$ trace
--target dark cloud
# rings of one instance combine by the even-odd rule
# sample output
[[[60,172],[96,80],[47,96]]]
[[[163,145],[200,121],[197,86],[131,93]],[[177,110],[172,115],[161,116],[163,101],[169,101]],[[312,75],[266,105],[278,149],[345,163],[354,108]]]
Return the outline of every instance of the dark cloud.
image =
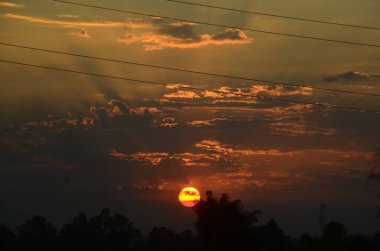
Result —
[[[248,38],[246,34],[240,30],[236,29],[228,29],[223,32],[221,32],[212,36],[212,39],[215,40],[245,40]]]
[[[194,29],[194,25],[189,23],[173,23],[169,24],[161,24],[157,29],[157,33],[162,35],[166,35],[170,36],[174,38],[178,38],[185,42],[185,41],[189,43],[194,42],[199,42],[203,39],[202,38],[199,34],[196,33]]]
[[[228,29],[215,35],[211,34],[200,34],[195,29],[198,25],[191,23],[185,22],[165,23],[162,19],[151,19],[150,23],[152,26],[152,31],[130,31],[118,39],[118,41],[127,44],[131,44],[137,42],[142,42],[145,50],[160,50],[164,48],[179,48],[183,49],[196,48],[200,48],[212,45],[242,44],[246,44],[250,43],[252,39],[247,36],[244,32],[234,29]]]
[[[344,73],[331,76],[324,78],[323,81],[328,82],[350,82],[371,81],[380,80],[380,74],[374,74],[358,72],[353,71],[349,71],[349,72]]]

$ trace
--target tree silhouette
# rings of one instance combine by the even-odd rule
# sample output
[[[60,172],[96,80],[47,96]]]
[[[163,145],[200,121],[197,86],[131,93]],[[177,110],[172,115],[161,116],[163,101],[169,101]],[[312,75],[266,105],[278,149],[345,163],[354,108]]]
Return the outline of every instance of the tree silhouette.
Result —
[[[84,213],[80,213],[78,216],[73,219],[71,224],[67,224],[61,229],[60,234],[60,240],[62,244],[64,250],[82,250],[90,245],[91,239],[89,234],[90,230],[87,218]]]
[[[240,200],[230,200],[227,194],[223,194],[219,200],[215,198],[211,192],[207,192],[206,200],[202,200],[193,208],[197,218],[195,225],[198,235],[193,235],[190,230],[179,233],[164,227],[154,227],[145,239],[126,217],[118,214],[112,215],[108,209],[103,209],[98,216],[87,218],[85,214],[81,213],[61,229],[58,236],[55,228],[44,218],[40,216],[35,216],[31,219],[25,221],[14,233],[6,226],[0,224],[0,251],[69,251],[81,251],[85,250],[98,251],[190,251],[196,250],[201,251],[222,251],[226,250],[247,251],[361,251],[380,251],[380,232],[372,236],[362,234],[348,235],[344,224],[336,222],[331,222],[324,226],[322,236],[311,236],[305,233],[299,238],[291,239],[285,235],[274,220],[270,220],[266,225],[256,225],[259,211],[245,211]]]
[[[6,251],[11,250],[14,248],[16,237],[12,230],[11,230],[5,225],[0,225],[0,250]]]
[[[243,210],[242,204],[240,200],[230,201],[227,194],[223,194],[219,201],[213,197],[211,190],[206,193],[206,200],[201,200],[194,208],[197,218],[195,226],[200,238],[207,246],[211,250],[243,250],[249,247],[252,231],[252,225],[257,222],[258,211],[247,212]]]
[[[33,250],[44,251],[44,250],[48,251],[56,249],[57,233],[56,229],[44,218],[40,216],[34,216],[32,219],[28,220],[22,225],[18,227],[18,234],[17,243],[20,250]]]
[[[154,227],[150,233],[149,234],[147,240],[147,244],[148,250],[167,251],[176,250],[179,248],[180,244],[180,237],[178,234],[171,230],[164,227]]]
[[[267,225],[259,226],[255,226],[253,229],[253,238],[255,245],[256,248],[260,250],[271,250],[275,251],[285,250],[290,245],[290,241],[288,237],[285,236],[283,232],[278,226],[276,222],[273,219],[269,221]]]
[[[72,223],[64,226],[60,233],[61,241],[65,251],[66,250],[131,250],[135,249],[141,240],[142,237],[138,229],[134,228],[132,224],[128,219],[121,215],[116,214],[111,217],[109,209],[103,209],[100,215],[89,219],[82,213],[73,219]]]
[[[347,250],[346,243],[346,237],[347,231],[344,225],[344,224],[337,222],[332,221],[326,225],[323,231],[323,234],[320,241],[320,248],[324,249],[325,250],[332,250],[336,251],[341,250]]]
[[[197,238],[192,235],[191,231],[187,230],[179,234],[171,230],[164,227],[154,227],[147,237],[146,250],[151,251],[177,251],[179,250],[184,251],[201,250],[201,246]]]

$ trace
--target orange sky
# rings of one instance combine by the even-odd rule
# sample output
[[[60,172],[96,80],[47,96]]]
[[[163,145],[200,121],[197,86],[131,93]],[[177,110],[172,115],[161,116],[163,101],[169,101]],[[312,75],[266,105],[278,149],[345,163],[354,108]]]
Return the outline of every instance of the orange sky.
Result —
[[[322,203],[330,204],[332,220],[346,221],[350,230],[371,231],[376,228],[373,211],[377,204],[377,184],[366,184],[374,153],[379,146],[380,115],[371,113],[346,111],[233,95],[240,93],[303,101],[322,102],[380,110],[380,98],[322,91],[306,87],[275,86],[261,83],[107,62],[8,47],[0,45],[1,59],[128,78],[165,83],[165,87],[31,68],[0,63],[1,88],[0,97],[0,195],[5,206],[0,207],[0,220],[6,220],[13,224],[19,219],[34,212],[44,213],[59,222],[64,220],[59,208],[73,215],[79,210],[99,211],[98,207],[112,207],[134,217],[141,226],[148,228],[158,223],[179,228],[192,226],[192,214],[178,207],[177,194],[184,186],[196,186],[203,195],[207,189],[219,193],[227,192],[245,201],[248,207],[268,210],[286,230],[296,232],[302,229],[317,231],[312,213]],[[48,0],[18,1],[0,1],[0,42],[10,43],[120,60],[236,76],[376,94],[380,94],[380,49],[284,37],[223,28],[219,28],[60,4]],[[114,8],[271,31],[377,44],[380,38],[380,32],[285,20],[181,5],[158,0],[94,1],[77,1]],[[378,1],[324,0],[244,1],[199,1],[203,3],[318,19],[380,27],[378,12],[380,5]],[[300,227],[285,225],[298,217]],[[208,90],[182,90],[185,85]],[[151,216],[150,207],[156,209],[161,217]],[[176,224],[185,215],[190,220]],[[293,209],[300,211],[297,216],[291,213]],[[30,204],[29,198],[35,199],[36,203]]]

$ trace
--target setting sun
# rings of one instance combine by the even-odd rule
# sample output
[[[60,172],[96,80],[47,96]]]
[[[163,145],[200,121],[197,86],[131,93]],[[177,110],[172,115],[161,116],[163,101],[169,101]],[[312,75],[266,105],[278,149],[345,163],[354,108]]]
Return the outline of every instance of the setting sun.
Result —
[[[183,188],[179,194],[178,198],[182,205],[186,207],[193,207],[198,203],[200,199],[200,195],[199,191],[195,188],[191,187],[185,187],[187,188]]]

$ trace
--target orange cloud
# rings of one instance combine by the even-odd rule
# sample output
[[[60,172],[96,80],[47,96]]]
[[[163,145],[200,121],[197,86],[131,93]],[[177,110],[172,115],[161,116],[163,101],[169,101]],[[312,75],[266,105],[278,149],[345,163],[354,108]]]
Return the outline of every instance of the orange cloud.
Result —
[[[312,95],[312,91],[313,89],[309,87],[294,87],[274,86],[274,87],[266,85],[254,85],[250,88],[249,93],[253,95],[264,94],[265,94],[273,96],[286,96],[301,95],[308,96]]]
[[[199,154],[186,152],[184,153],[177,153],[171,154],[163,152],[153,152],[145,153],[141,152],[135,153],[128,155],[121,153],[114,149],[110,149],[108,152],[109,155],[117,159],[131,161],[146,162],[150,162],[154,166],[160,165],[163,160],[177,160],[181,161],[181,166],[190,167],[210,167],[212,162],[217,162],[221,160],[221,159],[226,160],[218,154],[205,154],[203,153]]]
[[[75,18],[75,19],[80,17],[76,15],[66,14],[58,14],[60,15],[56,15],[60,18]]]
[[[215,119],[207,120],[199,120],[188,122],[188,125],[195,127],[198,127],[209,126],[216,125],[214,124],[218,121],[224,121],[228,119],[225,118],[213,118]]]
[[[170,84],[166,85],[166,88],[171,89],[177,89],[190,87],[190,85],[184,84]]]
[[[196,94],[196,93],[192,91],[188,91],[178,90],[178,91],[174,93],[166,94],[162,97],[167,98],[176,98],[189,99],[200,98],[200,96]]]
[[[226,29],[225,31],[215,34],[197,34],[193,28],[197,25],[185,22],[179,23],[177,22],[168,24],[159,19],[152,18],[151,20],[147,21],[136,19],[129,19],[125,22],[103,21],[87,21],[73,20],[69,21],[13,14],[9,13],[2,16],[9,19],[20,20],[35,23],[61,26],[66,27],[84,27],[111,28],[120,27],[134,29],[117,38],[117,41],[128,45],[138,42],[142,43],[144,50],[150,51],[155,50],[160,50],[166,48],[178,48],[183,49],[200,48],[212,45],[224,45],[247,44],[251,43],[252,39],[247,36],[243,31],[236,29]],[[77,16],[64,14],[60,14],[59,18],[77,18]],[[141,31],[146,29],[150,31]]]
[[[277,156],[282,155],[286,155],[287,153],[280,152],[279,150],[250,150],[252,149],[241,150],[235,149],[231,147],[226,145],[222,145],[219,141],[213,140],[204,140],[200,142],[195,144],[195,147],[199,148],[204,150],[217,152],[223,154],[228,154],[236,156],[241,155],[272,155]]]
[[[209,91],[207,90],[202,93],[203,95],[203,97],[208,98],[222,98],[224,97],[223,94],[218,93],[213,91]]]
[[[3,15],[3,17],[11,19],[27,21],[28,22],[44,24],[64,26],[65,27],[87,27],[110,28],[120,27],[137,28],[152,28],[152,26],[151,25],[146,23],[136,22],[130,20],[126,22],[113,22],[105,21],[101,22],[97,21],[92,22],[78,21],[67,21],[50,19],[35,17],[21,15],[11,14],[7,14]]]
[[[159,50],[166,48],[176,48],[183,49],[200,48],[212,45],[222,45],[245,44],[251,43],[252,39],[247,36],[244,32],[236,29],[228,29],[223,32],[214,35],[206,34],[197,34],[194,30],[195,24],[187,23],[176,23],[164,24],[159,21],[155,25],[153,32],[140,33],[132,32],[128,32],[117,40],[128,45],[136,42],[140,42],[143,44],[143,48],[148,51]]]
[[[167,159],[170,155],[167,153],[143,153],[141,152],[129,155],[119,152],[115,149],[110,149],[108,152],[110,156],[114,157],[121,160],[129,160],[140,161],[138,162],[144,161],[151,162],[152,165],[155,166],[159,165],[162,160],[163,159]]]
[[[130,111],[134,114],[139,115],[143,115],[148,112],[148,113],[155,114],[153,113],[157,113],[160,111],[155,107],[137,107],[135,108],[131,108]]]
[[[333,128],[327,128],[315,127],[306,123],[307,122],[300,121],[296,123],[292,122],[277,122],[270,124],[270,127],[275,133],[291,135],[293,136],[304,135],[311,136],[315,135],[332,136],[338,134],[337,130]]]
[[[208,91],[203,93],[204,97],[214,98],[229,97],[235,97],[241,95],[247,95],[245,96],[251,95],[255,96],[256,95],[264,95],[262,94],[273,96],[289,96],[300,95],[309,96],[313,94],[313,89],[309,87],[287,87],[281,86],[259,85],[252,85],[251,88],[238,88],[234,89],[225,86],[221,87],[217,90],[219,92],[210,92]]]
[[[159,126],[163,127],[167,127],[171,128],[174,127],[178,125],[178,123],[163,123]]]
[[[23,4],[19,4],[10,2],[5,2],[1,1],[0,3],[0,7],[6,7],[21,8],[25,6]]]

